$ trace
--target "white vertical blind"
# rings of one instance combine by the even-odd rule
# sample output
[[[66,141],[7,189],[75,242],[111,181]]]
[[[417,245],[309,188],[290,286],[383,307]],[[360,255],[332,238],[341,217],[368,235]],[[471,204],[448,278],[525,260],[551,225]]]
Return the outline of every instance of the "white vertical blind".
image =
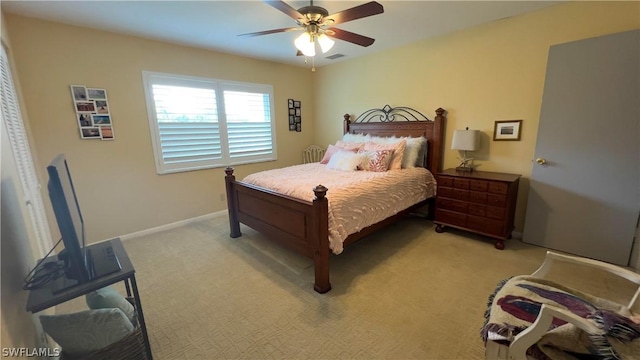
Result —
[[[40,193],[40,185],[38,181],[24,124],[17,97],[7,53],[2,45],[0,66],[2,119],[6,126],[8,136],[18,171],[25,199],[24,199],[37,240],[40,258],[44,256],[52,246],[51,235],[42,197]]]

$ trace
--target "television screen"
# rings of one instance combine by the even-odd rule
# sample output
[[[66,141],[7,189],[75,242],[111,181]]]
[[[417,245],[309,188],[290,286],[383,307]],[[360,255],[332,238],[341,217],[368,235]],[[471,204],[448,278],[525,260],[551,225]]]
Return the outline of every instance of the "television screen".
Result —
[[[89,279],[89,274],[87,268],[85,249],[85,234],[84,223],[65,156],[61,153],[53,160],[47,168],[49,176],[48,190],[52,205],[65,249],[58,256],[65,261],[65,269],[66,277],[77,281],[81,283]]]

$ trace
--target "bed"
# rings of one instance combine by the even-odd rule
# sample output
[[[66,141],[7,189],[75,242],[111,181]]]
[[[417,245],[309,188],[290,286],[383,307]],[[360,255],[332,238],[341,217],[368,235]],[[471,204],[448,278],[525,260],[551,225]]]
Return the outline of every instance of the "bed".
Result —
[[[264,234],[270,239],[291,250],[313,260],[315,273],[314,290],[319,293],[325,293],[331,290],[329,275],[329,260],[331,253],[329,227],[329,203],[326,192],[331,190],[320,184],[310,189],[308,198],[288,195],[260,186],[235,179],[233,168],[229,167],[225,169],[225,178],[230,227],[230,237],[235,238],[241,236],[240,222]],[[417,110],[406,107],[391,107],[387,105],[383,108],[367,110],[352,121],[349,114],[344,114],[344,134],[365,134],[382,137],[423,137],[427,139],[425,156],[419,161],[421,165],[435,175],[441,168],[444,140],[445,109],[437,108],[435,118],[431,120]],[[424,206],[429,206],[429,217],[433,214],[435,198],[431,197],[412,205],[388,217],[348,235],[342,242],[341,246],[345,248],[375,231]],[[379,191],[371,196],[383,196],[384,191]]]

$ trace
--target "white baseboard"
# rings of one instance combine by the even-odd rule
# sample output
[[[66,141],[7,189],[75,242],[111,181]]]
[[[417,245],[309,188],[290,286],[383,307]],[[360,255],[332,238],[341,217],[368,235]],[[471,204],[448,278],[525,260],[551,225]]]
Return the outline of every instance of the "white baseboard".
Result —
[[[168,230],[196,222],[212,219],[223,216],[227,216],[228,212],[227,210],[224,210],[213,213],[211,213],[192,218],[187,219],[168,224],[162,225],[157,227],[151,228],[128,234],[119,236],[122,241],[127,240],[160,232]]]

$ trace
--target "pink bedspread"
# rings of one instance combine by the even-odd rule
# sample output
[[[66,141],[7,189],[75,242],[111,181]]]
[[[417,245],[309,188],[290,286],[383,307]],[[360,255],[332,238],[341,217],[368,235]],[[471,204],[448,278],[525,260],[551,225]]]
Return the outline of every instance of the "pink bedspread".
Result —
[[[329,207],[329,239],[331,251],[339,255],[343,250],[343,243],[347,236],[399,212],[419,202],[435,195],[436,182],[431,172],[423,168],[415,168],[377,172],[359,171],[351,172],[329,169],[325,165],[318,163],[312,163],[254,173],[246,177],[241,181],[265,188],[303,200],[312,201],[314,197],[313,188],[320,184],[328,188],[327,196]]]

